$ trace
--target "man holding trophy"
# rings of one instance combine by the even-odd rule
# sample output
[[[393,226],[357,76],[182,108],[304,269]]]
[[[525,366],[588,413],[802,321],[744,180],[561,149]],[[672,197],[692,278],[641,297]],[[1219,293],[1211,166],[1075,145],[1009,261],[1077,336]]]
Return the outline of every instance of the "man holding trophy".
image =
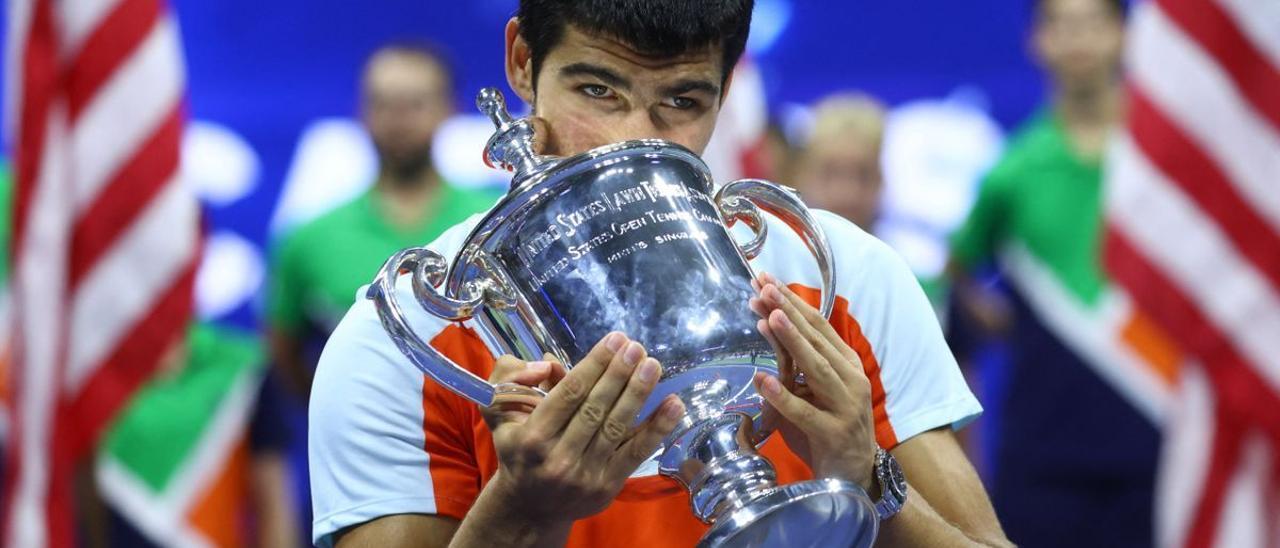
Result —
[[[498,128],[485,151],[486,162],[514,172],[511,191],[488,214],[471,218],[428,245],[395,254],[333,333],[321,359],[312,393],[310,447],[315,541],[322,546],[822,546],[1007,544],[981,484],[950,432],[982,412],[951,357],[927,301],[908,269],[886,246],[837,216],[807,209],[784,187],[749,179],[715,188],[701,159],[749,28],[752,1],[524,0],[506,29],[506,71],[511,88],[533,107],[534,119],[512,120],[495,90],[483,90],[477,103]]]

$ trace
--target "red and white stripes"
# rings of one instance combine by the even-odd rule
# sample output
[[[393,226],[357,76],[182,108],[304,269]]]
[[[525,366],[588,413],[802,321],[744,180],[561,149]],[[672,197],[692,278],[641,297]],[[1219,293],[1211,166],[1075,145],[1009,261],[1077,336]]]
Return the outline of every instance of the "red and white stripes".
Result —
[[[1178,340],[1201,368],[1187,373],[1183,395],[1171,421],[1157,502],[1161,546],[1277,546],[1280,509],[1274,503],[1280,491],[1280,5],[1268,0],[1155,0],[1136,7],[1129,36],[1129,111],[1126,129],[1109,157],[1106,205],[1108,227],[1104,252],[1108,269],[1142,307]]]
[[[14,0],[9,3],[11,73],[7,101],[16,169],[13,294],[15,311],[14,443],[10,452],[2,544],[13,546],[67,546],[73,542],[69,498],[71,464],[92,449],[100,433],[137,387],[151,375],[165,351],[178,340],[188,324],[199,241],[197,203],[178,181],[179,143],[183,120],[184,75],[177,27],[161,0]]]

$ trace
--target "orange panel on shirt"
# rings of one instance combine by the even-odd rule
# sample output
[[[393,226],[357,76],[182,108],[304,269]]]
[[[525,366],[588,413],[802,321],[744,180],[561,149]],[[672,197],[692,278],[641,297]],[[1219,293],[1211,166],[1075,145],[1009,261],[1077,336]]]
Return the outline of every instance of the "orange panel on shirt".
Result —
[[[872,391],[872,401],[877,441],[880,446],[886,449],[893,449],[899,443],[887,415],[885,390],[880,375],[880,370],[877,359],[857,320],[847,312],[850,307],[847,300],[837,294],[830,322],[840,336],[850,347],[854,349],[862,361],[865,374],[869,379]],[[812,306],[818,307],[820,303],[821,290],[798,284],[789,284],[789,288]]]
[[[439,514],[462,519],[484,485],[496,471],[498,463],[491,436],[476,406],[447,390],[424,376],[423,393],[425,448],[431,457],[429,466]],[[687,492],[674,480],[658,476],[629,479],[618,498],[601,513],[574,524],[567,547],[617,546],[622,547],[693,546],[708,528],[693,516]],[[856,321],[846,313],[832,321],[837,330],[862,358],[867,375],[872,381],[877,437],[882,446],[893,447],[897,442],[884,409],[884,393],[876,360]],[[440,332],[431,345],[482,378],[488,378],[492,371],[494,359],[479,337],[471,330],[454,325]],[[760,450],[774,465],[780,485],[814,478],[808,466],[787,447],[780,435],[773,435]],[[817,290],[794,284],[791,288],[812,304],[817,302]],[[847,302],[838,298],[836,308],[847,311]]]
[[[455,394],[424,375],[423,386],[424,448],[429,456],[429,467],[438,513],[461,520],[476,500],[484,482],[496,469],[496,465],[487,469],[479,464],[483,461],[495,462],[492,442],[476,405]],[[431,341],[432,346],[479,377],[487,379],[492,371],[494,359],[478,336],[471,330],[451,324]],[[482,443],[478,443],[477,428],[483,428],[485,433]]]

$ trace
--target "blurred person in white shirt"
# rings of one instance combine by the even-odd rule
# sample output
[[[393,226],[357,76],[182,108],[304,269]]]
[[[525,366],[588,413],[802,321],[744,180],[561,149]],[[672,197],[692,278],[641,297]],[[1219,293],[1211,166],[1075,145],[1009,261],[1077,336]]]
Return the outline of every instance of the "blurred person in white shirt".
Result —
[[[813,110],[811,128],[795,149],[789,170],[790,182],[799,189],[804,199],[810,206],[828,210],[853,222],[867,232],[874,233],[874,226],[880,214],[884,182],[880,159],[885,123],[885,109],[882,103],[868,95],[857,92],[843,92],[823,98]]]

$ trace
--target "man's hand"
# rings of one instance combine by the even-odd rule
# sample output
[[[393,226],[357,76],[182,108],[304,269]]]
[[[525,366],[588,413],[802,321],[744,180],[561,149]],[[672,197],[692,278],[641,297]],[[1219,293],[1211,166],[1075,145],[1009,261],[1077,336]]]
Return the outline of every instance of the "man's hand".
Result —
[[[756,374],[756,387],[767,401],[765,420],[775,420],[788,446],[809,465],[817,477],[836,477],[859,483],[873,499],[879,498],[878,485],[874,480],[873,462],[876,446],[870,386],[857,353],[849,347],[820,313],[772,276],[765,274],[752,282],[759,295],[750,302],[751,308],[762,317],[757,327],[771,343],[779,357],[781,380],[762,373]],[[913,485],[902,512],[882,526],[877,544],[884,546],[1009,546],[980,482],[946,426],[907,439],[893,451]],[[807,383],[796,384],[796,373],[804,373]]]
[[[873,464],[876,447],[871,401],[871,388],[857,353],[848,346],[819,312],[770,275],[765,274],[752,282],[759,295],[750,302],[751,307],[760,317],[757,327],[773,346],[779,359],[781,379],[759,372],[754,379],[758,390],[766,400],[766,421],[775,420],[788,446],[807,463],[818,477],[835,477],[858,483],[871,494],[874,490]],[[796,384],[796,373],[804,373],[805,384]]]
[[[532,406],[527,400],[501,398],[483,412],[492,434],[501,465],[489,487],[511,513],[517,513],[529,524],[565,525],[600,512],[612,502],[631,473],[656,450],[662,439],[674,429],[685,408],[674,395],[662,403],[648,420],[633,428],[634,419],[659,379],[661,368],[657,360],[647,357],[644,347],[620,333],[612,333],[602,339],[580,363],[557,381],[561,366],[550,361],[525,362],[509,356],[498,359],[490,382],[512,382],[530,386],[552,386],[546,398]]]
[[[951,283],[955,301],[962,313],[969,317],[984,335],[998,337],[1005,336],[1011,331],[1014,320],[1014,312],[1008,299],[992,288],[985,287],[969,273],[968,269],[953,257],[947,264],[945,272]]]

